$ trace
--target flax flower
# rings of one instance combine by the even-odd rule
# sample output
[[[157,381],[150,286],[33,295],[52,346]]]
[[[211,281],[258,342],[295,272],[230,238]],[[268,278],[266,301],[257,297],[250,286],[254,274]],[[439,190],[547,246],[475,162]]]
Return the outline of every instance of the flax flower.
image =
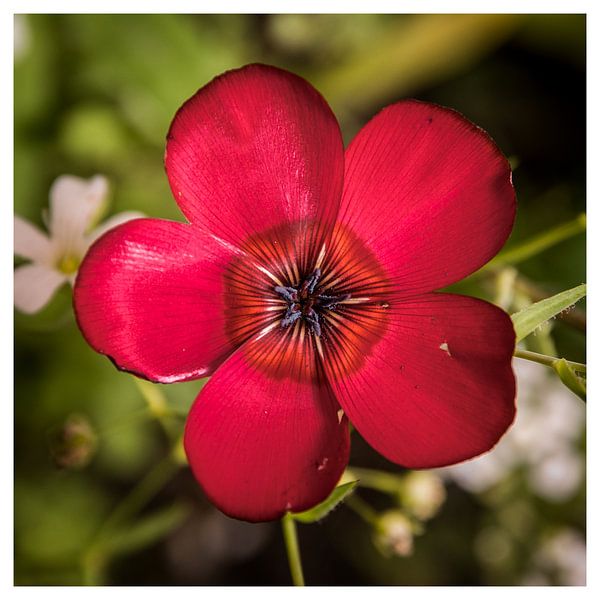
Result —
[[[492,448],[513,421],[515,385],[511,364],[515,336],[510,318],[501,310],[481,300],[435,291],[477,270],[499,251],[511,231],[516,208],[509,164],[488,135],[454,111],[418,101],[401,101],[383,110],[362,129],[345,151],[336,117],[318,92],[300,77],[272,67],[253,65],[222,75],[197,92],[176,114],[167,138],[165,165],[173,194],[188,223],[139,219],[108,232],[92,247],[82,265],[75,286],[75,306],[79,324],[89,343],[123,369],[156,382],[168,383],[212,376],[200,393],[186,422],[185,447],[192,471],[210,499],[226,514],[251,521],[268,520],[315,505],[332,491],[349,459],[348,419],[375,449],[392,461],[411,468],[439,467],[468,459]]]

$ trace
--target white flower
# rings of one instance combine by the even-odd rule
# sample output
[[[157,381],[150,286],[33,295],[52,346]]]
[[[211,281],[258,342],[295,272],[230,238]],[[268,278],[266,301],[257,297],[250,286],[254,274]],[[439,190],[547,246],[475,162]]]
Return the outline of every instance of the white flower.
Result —
[[[446,499],[446,493],[444,484],[441,478],[435,474],[429,471],[413,471],[405,476],[401,493],[400,498],[406,508],[416,517],[421,520],[427,520],[433,517],[438,511]]]
[[[26,15],[22,14],[15,14],[14,17],[14,58],[15,62],[25,56],[29,50],[31,45],[31,36],[30,27]]]
[[[410,556],[413,551],[413,541],[415,532],[415,527],[409,518],[400,511],[396,510],[390,510],[381,514],[378,520],[375,533],[373,539],[374,544],[384,556]]]
[[[544,573],[556,573],[558,585],[577,586],[586,586],[586,545],[584,537],[576,529],[564,528],[555,533],[542,544],[534,559],[537,567]]]
[[[108,182],[103,176],[95,176],[88,180],[69,175],[65,175],[56,179],[50,188],[50,207],[47,222],[49,236],[31,223],[15,214],[14,221],[14,253],[32,262],[17,268],[14,273],[14,302],[17,309],[28,314],[35,313],[45,306],[59,287],[66,282],[73,284],[79,266],[90,245],[99,237],[110,229],[129,220],[143,216],[135,212],[124,212],[113,216],[91,232],[89,230],[102,210],[108,191]]]

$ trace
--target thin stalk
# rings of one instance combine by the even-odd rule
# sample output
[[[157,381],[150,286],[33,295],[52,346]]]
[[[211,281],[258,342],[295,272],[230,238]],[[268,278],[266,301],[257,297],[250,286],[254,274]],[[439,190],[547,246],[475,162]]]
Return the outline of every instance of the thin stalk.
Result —
[[[109,515],[101,527],[89,548],[82,558],[82,568],[86,585],[100,585],[103,570],[109,559],[103,551],[103,543],[107,537],[111,535],[115,528],[124,523],[146,506],[178,470],[179,466],[170,454],[151,469],[146,475],[116,507]]]
[[[113,511],[105,522],[102,528],[102,532],[108,532],[116,526],[126,521],[146,506],[151,499],[158,493],[177,471],[179,467],[172,459],[170,454],[163,459],[150,471],[146,475],[133,489]]]
[[[586,214],[581,214],[573,220],[562,224],[550,230],[533,237],[512,248],[502,252],[480,270],[481,272],[509,264],[513,265],[539,254],[549,248],[578,234],[586,230]]]
[[[282,519],[283,536],[285,543],[290,571],[294,586],[305,586],[297,535],[296,523],[292,515],[288,512]]]
[[[133,375],[134,383],[140,392],[146,403],[147,409],[150,413],[158,422],[163,429],[168,439],[173,442],[177,436],[178,430],[175,426],[172,420],[173,412],[170,408],[166,397],[158,385],[141,379]]]
[[[346,498],[346,505],[350,508],[367,523],[374,526],[378,524],[378,516],[376,511],[366,502],[361,498],[355,494]]]
[[[560,359],[558,358],[530,351],[517,348],[514,353],[514,356],[520,358],[528,360],[554,368],[555,363]],[[578,373],[585,375],[586,373],[586,365],[584,364],[566,360],[566,362]]]
[[[366,487],[377,490],[381,492],[392,494],[396,494],[401,490],[402,484],[402,480],[400,476],[372,469],[367,469],[351,466],[352,476],[359,480],[359,486]]]

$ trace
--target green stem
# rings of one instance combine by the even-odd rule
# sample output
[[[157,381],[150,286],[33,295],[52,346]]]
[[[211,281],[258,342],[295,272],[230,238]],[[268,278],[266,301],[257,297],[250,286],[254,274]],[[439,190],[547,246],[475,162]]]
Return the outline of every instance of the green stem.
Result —
[[[546,231],[518,245],[499,254],[479,271],[479,273],[502,266],[509,264],[514,265],[538,254],[553,246],[586,230],[586,215],[581,213],[578,217],[571,221],[560,225],[548,231]]]
[[[400,477],[396,475],[376,470],[360,468],[352,466],[351,468],[352,476],[359,480],[359,486],[374,489],[384,493],[397,494],[400,490],[402,486],[402,481]]]
[[[177,471],[179,467],[172,459],[170,454],[158,463],[133,489],[113,511],[105,522],[102,528],[102,532],[109,532],[116,526],[126,521],[138,512],[158,493]]]
[[[555,363],[560,359],[550,356],[517,348],[514,353],[514,356],[520,358],[528,360],[554,368]],[[586,365],[584,364],[571,361],[566,361],[573,369],[575,371],[584,375],[586,374]]]
[[[355,494],[346,498],[346,505],[350,508],[357,514],[367,523],[375,526],[378,522],[378,516],[376,511],[366,502],[361,498]]]
[[[287,513],[282,519],[283,534],[287,553],[289,566],[294,586],[305,586],[297,535],[296,524],[291,513]]]
[[[173,416],[173,412],[169,406],[166,396],[157,385],[134,376],[133,377],[134,382],[144,399],[147,405],[147,409],[150,413],[158,422],[163,429],[168,439],[172,441],[177,437],[178,429],[174,427]]]
[[[129,519],[147,505],[151,500],[173,476],[179,467],[170,454],[152,469],[111,512],[95,537],[91,545],[82,558],[82,564],[84,576],[84,582],[88,585],[100,585],[101,579],[101,573],[108,559],[103,550],[103,542],[113,533],[114,529]]]

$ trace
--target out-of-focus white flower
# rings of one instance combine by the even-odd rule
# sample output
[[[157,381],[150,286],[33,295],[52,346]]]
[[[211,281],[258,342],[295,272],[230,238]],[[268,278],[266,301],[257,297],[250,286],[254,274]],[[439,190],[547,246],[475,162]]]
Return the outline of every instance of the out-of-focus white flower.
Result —
[[[491,452],[475,459],[450,467],[438,470],[439,475],[453,480],[459,485],[470,492],[481,492],[489,489],[518,467],[525,466],[529,484],[536,494],[549,500],[558,501],[566,500],[576,492],[583,476],[583,458],[574,450],[585,424],[585,408],[560,382],[551,371],[542,365],[523,361],[515,361],[514,366],[518,382],[517,415],[514,425]]]
[[[556,533],[543,544],[536,555],[534,561],[543,573],[554,573],[558,580],[560,585],[582,586],[586,585],[586,547],[584,537],[575,530],[566,528]]]
[[[413,471],[404,477],[401,490],[400,497],[403,506],[408,510],[416,517],[421,520],[427,520],[434,516],[438,511],[446,498],[446,493],[444,484],[441,478],[433,472],[427,471]]]
[[[16,215],[14,219],[14,254],[32,261],[16,269],[14,273],[14,302],[17,309],[28,314],[35,313],[45,306],[59,287],[66,282],[73,284],[80,264],[90,245],[99,237],[110,229],[129,220],[143,216],[136,212],[125,212],[115,215],[93,230],[89,231],[99,215],[106,200],[108,189],[107,180],[101,176],[95,176],[88,180],[69,175],[64,175],[56,179],[50,188],[50,207],[47,222],[49,236],[28,221]]]
[[[384,556],[408,556],[412,554],[413,550],[413,543],[415,531],[415,526],[405,514],[397,510],[390,510],[381,514],[377,522],[373,539],[374,544]]]
[[[584,463],[578,454],[570,450],[566,450],[546,456],[529,471],[528,478],[529,485],[538,495],[547,499],[559,502],[569,499],[577,489],[582,479]]]
[[[27,20],[27,16],[23,14],[15,14],[13,23],[14,27],[14,58],[15,62],[24,56],[28,51],[30,44],[30,28]]]

